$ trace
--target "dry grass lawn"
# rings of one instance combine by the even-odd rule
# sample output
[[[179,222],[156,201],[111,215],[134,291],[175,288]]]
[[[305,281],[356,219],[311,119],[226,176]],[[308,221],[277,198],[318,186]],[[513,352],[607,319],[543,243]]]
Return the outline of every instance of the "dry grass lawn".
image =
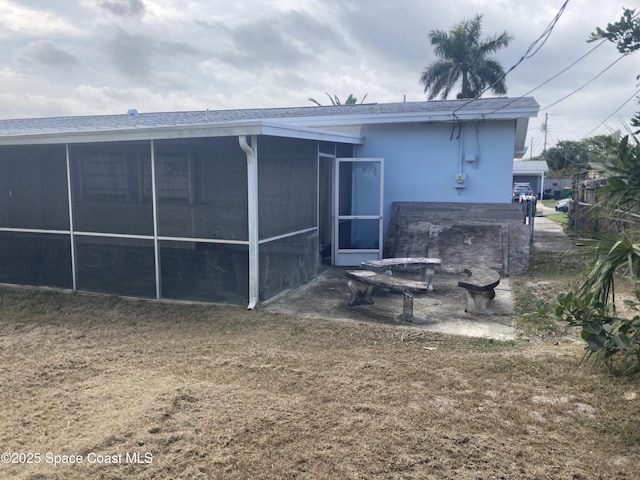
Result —
[[[0,291],[0,444],[3,455],[0,478],[34,479],[462,479],[638,479],[640,427],[638,385],[580,365],[584,346],[562,338],[506,342],[438,335],[398,327],[305,319],[237,308],[166,304],[4,287]],[[81,464],[52,465],[53,461],[70,461],[67,456],[80,456]]]

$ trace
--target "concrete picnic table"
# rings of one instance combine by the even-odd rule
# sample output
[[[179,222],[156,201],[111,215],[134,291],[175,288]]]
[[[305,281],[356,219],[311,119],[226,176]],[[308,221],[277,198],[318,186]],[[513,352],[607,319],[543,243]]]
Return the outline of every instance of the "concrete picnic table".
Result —
[[[389,258],[378,260],[372,260],[361,262],[361,268],[369,270],[384,270],[390,276],[394,270],[400,270],[419,269],[421,273],[421,281],[427,284],[427,291],[432,293],[433,289],[432,281],[435,273],[435,268],[441,266],[441,259],[433,257],[403,257],[399,258]]]

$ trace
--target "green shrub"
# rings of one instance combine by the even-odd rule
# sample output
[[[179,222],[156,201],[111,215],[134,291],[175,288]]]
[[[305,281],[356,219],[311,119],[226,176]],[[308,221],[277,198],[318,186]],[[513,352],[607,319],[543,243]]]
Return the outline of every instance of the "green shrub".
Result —
[[[595,359],[603,361],[613,370],[617,364],[623,366],[623,374],[634,377],[640,373],[640,313],[629,319],[616,316],[611,304],[606,304],[598,300],[596,295],[591,291],[582,297],[570,292],[558,296],[558,303],[553,313],[559,319],[567,323],[567,328],[577,327],[581,328],[581,337],[587,344],[587,359],[595,354]],[[640,301],[625,300],[625,304],[635,312],[640,312]],[[636,300],[640,300],[640,288],[635,289]],[[615,359],[620,362],[614,364]]]

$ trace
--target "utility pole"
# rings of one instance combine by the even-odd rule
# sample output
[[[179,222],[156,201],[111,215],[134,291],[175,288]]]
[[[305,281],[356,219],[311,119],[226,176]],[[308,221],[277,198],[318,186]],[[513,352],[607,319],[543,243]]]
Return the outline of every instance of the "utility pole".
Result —
[[[548,114],[549,113],[545,114],[545,121],[542,127],[542,129],[544,132],[544,143],[543,154],[546,153],[547,146],[547,142],[548,122]]]
[[[534,141],[534,137],[532,137],[531,140],[530,155],[530,159],[532,159],[533,155],[533,149]]]

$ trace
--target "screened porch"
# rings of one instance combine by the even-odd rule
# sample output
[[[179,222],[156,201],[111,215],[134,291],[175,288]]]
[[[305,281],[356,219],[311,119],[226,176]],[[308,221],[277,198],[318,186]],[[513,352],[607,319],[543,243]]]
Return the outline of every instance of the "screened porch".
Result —
[[[307,133],[296,138],[265,135],[237,135],[32,144],[0,145],[0,283],[51,287],[86,292],[144,298],[255,305],[314,278],[319,268],[320,198],[319,158],[331,157],[339,149],[341,156],[351,155],[356,136],[344,143],[325,141],[320,134]]]

